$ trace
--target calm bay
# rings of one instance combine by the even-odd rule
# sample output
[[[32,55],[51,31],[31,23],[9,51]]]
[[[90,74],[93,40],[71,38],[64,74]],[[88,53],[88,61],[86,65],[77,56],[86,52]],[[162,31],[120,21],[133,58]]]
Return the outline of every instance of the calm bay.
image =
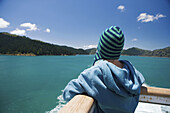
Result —
[[[9,56],[1,55],[0,58],[0,113],[43,113],[51,110],[56,107],[59,103],[58,97],[62,94],[62,91],[67,84],[71,79],[77,78],[81,71],[92,66],[93,62],[94,55],[88,55],[66,56]],[[150,86],[161,87],[166,88],[170,88],[170,58],[147,57],[133,56],[121,56],[120,60],[121,59],[129,60],[144,76],[146,80],[146,84]]]

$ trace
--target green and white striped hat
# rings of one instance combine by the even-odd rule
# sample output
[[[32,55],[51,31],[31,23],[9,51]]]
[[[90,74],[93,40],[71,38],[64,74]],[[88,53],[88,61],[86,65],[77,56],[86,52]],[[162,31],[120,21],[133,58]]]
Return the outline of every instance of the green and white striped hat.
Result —
[[[94,64],[97,60],[102,59],[119,59],[120,55],[124,45],[124,35],[122,31],[119,27],[115,26],[111,26],[111,27],[105,30],[101,35],[97,48],[96,54],[94,60]]]

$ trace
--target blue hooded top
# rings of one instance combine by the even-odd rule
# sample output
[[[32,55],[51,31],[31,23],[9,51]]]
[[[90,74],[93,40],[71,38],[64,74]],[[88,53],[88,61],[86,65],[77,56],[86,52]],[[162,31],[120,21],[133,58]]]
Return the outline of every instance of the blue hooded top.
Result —
[[[74,79],[68,83],[64,90],[63,95],[64,100],[68,101],[72,99],[75,95],[80,94],[86,94],[92,97],[96,100],[96,105],[94,111],[94,113],[133,113],[135,110],[138,104],[141,86],[144,82],[144,78],[142,74],[137,70],[135,68],[129,61],[123,60],[119,60],[124,64],[124,68],[120,68],[113,64],[105,60],[98,60],[95,64],[94,66],[85,70],[79,75],[78,79]]]

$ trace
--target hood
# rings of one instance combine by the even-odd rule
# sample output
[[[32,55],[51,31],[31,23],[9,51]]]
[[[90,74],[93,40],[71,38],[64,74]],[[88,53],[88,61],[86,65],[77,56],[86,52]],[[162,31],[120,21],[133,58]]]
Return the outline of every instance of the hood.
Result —
[[[135,68],[129,61],[124,60],[120,60],[124,65],[124,67],[122,68],[120,68],[113,64],[107,61],[103,60],[99,60],[99,61],[95,63],[100,67],[103,73],[103,77],[104,83],[107,87],[110,90],[121,96],[126,97],[133,96],[141,94],[140,93],[141,86],[144,82],[145,81],[143,75],[137,70]]]

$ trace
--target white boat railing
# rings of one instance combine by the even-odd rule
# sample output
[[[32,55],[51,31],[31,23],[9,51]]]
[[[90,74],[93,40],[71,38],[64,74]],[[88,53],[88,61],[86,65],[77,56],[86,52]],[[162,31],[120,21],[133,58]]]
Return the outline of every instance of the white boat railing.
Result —
[[[142,102],[157,104],[167,105],[170,106],[170,89],[165,88],[149,87],[142,86],[139,101]],[[76,95],[73,99],[68,102],[58,113],[91,113],[93,111],[95,103],[93,98],[85,95]]]
[[[141,102],[151,103],[155,104],[168,105],[170,106],[170,89],[164,88],[150,87],[142,87],[141,90],[141,92],[139,100]]]

